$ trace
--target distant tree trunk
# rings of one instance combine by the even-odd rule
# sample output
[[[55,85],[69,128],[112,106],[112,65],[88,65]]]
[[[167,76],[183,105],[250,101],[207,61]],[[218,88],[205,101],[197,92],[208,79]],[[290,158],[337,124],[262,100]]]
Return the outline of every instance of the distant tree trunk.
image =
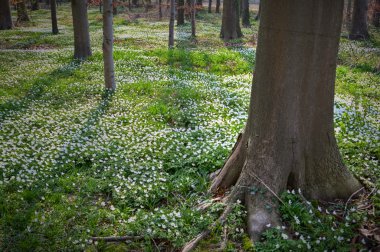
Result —
[[[169,40],[168,45],[169,49],[173,48],[174,46],[174,30],[175,12],[175,0],[170,0],[170,13],[169,30]]]
[[[39,4],[38,0],[34,0],[32,1],[31,2],[31,9],[32,11],[39,10]]]
[[[30,21],[30,19],[27,13],[27,9],[26,7],[25,0],[18,0],[17,5],[17,22],[26,22]]]
[[[99,1],[99,12],[102,13],[102,1]]]
[[[349,39],[354,40],[359,40],[368,39],[369,37],[367,22],[368,0],[354,0],[353,15],[351,28],[349,36]]]
[[[196,23],[195,19],[196,13],[196,7],[195,0],[191,0],[191,25],[192,37],[195,38],[196,36]]]
[[[12,19],[11,15],[10,4],[9,0],[0,0],[0,30],[3,30],[12,29],[13,24],[12,23]]]
[[[162,0],[158,0],[158,8],[159,18],[161,21],[162,17],[162,5],[161,7],[162,3]]]
[[[249,27],[251,26],[250,21],[249,3],[249,0],[242,0],[242,23],[243,27]]]
[[[183,25],[185,23],[184,18],[184,0],[176,0],[178,1],[177,12],[177,25]]]
[[[215,12],[218,13],[220,13],[220,0],[216,0],[216,8]]]
[[[199,8],[202,8],[203,6],[203,1],[201,0],[196,0],[197,4],[198,9]]]
[[[85,59],[92,55],[90,44],[89,27],[88,23],[87,10],[87,0],[71,0],[72,12],[73,19],[74,35],[74,58],[79,59]]]
[[[262,0],[261,0],[259,4],[258,12],[257,13],[255,17],[255,21],[258,21],[260,18],[260,11],[261,1],[264,1]]]
[[[236,39],[242,37],[242,34],[240,26],[239,13],[239,0],[224,0],[223,3],[223,14],[222,19],[221,38],[222,38],[227,41],[230,40]]]
[[[50,3],[51,11],[51,16],[52,28],[52,32],[53,34],[57,34],[59,33],[57,21],[57,11],[56,0],[51,0],[51,5]]]
[[[116,88],[114,77],[114,71],[113,48],[113,5],[112,0],[104,0],[103,23],[103,50],[104,70],[105,88],[113,90]]]
[[[376,27],[380,27],[380,0],[375,0],[374,3],[374,5],[372,17],[372,24]]]
[[[345,21],[347,25],[348,28],[349,24],[351,24],[352,8],[352,0],[348,0],[347,3],[345,15]]]
[[[212,13],[212,0],[209,0],[208,5],[208,13]]]

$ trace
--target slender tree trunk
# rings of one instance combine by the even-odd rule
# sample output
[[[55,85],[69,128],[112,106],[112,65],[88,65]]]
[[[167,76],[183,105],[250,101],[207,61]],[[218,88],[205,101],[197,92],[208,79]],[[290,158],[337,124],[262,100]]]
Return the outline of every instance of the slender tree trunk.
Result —
[[[12,29],[13,26],[12,21],[10,6],[10,4],[9,0],[0,0],[0,30],[3,30]]]
[[[26,22],[30,21],[30,19],[27,13],[27,9],[26,7],[25,0],[18,0],[17,5],[17,22]]]
[[[230,157],[210,188],[211,193],[236,184],[230,195],[231,200],[242,199],[248,210],[248,230],[252,240],[257,240],[268,224],[275,226],[279,224],[277,208],[278,204],[275,195],[279,195],[288,188],[301,189],[306,198],[328,200],[336,198],[347,198],[361,186],[345,167],[339,152],[334,134],[333,117],[335,72],[343,10],[343,0],[294,0],[290,1],[264,0],[262,4],[261,24],[259,28],[258,44],[256,58],[256,68],[254,74],[248,118],[244,133],[239,139]]]
[[[249,27],[251,26],[250,21],[249,3],[249,0],[242,0],[242,23],[243,27]]]
[[[212,13],[212,0],[209,0],[208,5],[208,13]]]
[[[368,39],[369,37],[367,22],[368,0],[354,0],[353,15],[351,28],[349,36],[349,39],[353,40],[357,40]]]
[[[215,12],[218,13],[220,13],[220,0],[216,0],[216,8]]]
[[[347,4],[345,14],[345,22],[347,26],[348,28],[351,23],[352,7],[352,0],[347,0]]]
[[[31,2],[31,9],[32,11],[39,10],[39,4],[38,0],[34,0],[32,1]]]
[[[195,38],[196,36],[196,22],[195,18],[196,14],[196,7],[195,0],[191,0],[191,27],[192,37]]]
[[[374,5],[372,17],[372,24],[376,27],[380,27],[380,0],[375,0],[374,3]]]
[[[242,34],[240,26],[239,13],[239,0],[224,0],[223,3],[223,14],[222,19],[221,38],[222,38],[227,41],[230,40],[236,39],[242,37]]]
[[[178,1],[177,12],[177,25],[183,25],[185,23],[184,18],[184,0],[176,0]]]
[[[255,17],[255,21],[258,21],[260,18],[260,11],[261,1],[265,1],[263,0],[261,0],[259,4],[259,6],[258,11]]]
[[[175,11],[175,0],[170,0],[170,13],[169,30],[169,40],[168,45],[169,49],[173,48],[174,46],[174,29]]]
[[[113,0],[104,0],[103,23],[103,50],[104,70],[105,88],[114,90],[116,87],[114,77],[114,71],[113,48]]]
[[[99,12],[102,13],[102,1],[99,1]]]
[[[85,59],[92,55],[90,44],[90,40],[89,29],[87,14],[87,0],[71,0],[72,12],[73,19],[74,35],[74,58],[79,59]]]
[[[52,28],[52,32],[53,34],[57,34],[59,33],[57,21],[57,11],[56,0],[51,0],[51,14]]]
[[[158,0],[158,8],[159,18],[161,21],[162,17],[162,5],[161,7],[162,3],[162,0]]]

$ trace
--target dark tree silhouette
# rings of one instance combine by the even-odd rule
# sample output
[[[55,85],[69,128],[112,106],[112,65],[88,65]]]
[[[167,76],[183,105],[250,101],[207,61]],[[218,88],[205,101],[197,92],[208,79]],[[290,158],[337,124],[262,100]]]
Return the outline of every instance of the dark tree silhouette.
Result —
[[[368,0],[354,0],[353,12],[352,21],[349,37],[349,39],[354,40],[359,40],[368,39],[369,37],[367,21],[368,4]]]
[[[12,19],[11,15],[10,4],[9,0],[0,0],[0,30],[3,30],[12,29],[13,24],[12,23]]]
[[[92,55],[90,44],[90,40],[88,20],[87,13],[87,0],[71,0],[72,12],[73,19],[74,35],[74,58],[79,59],[85,59]]]

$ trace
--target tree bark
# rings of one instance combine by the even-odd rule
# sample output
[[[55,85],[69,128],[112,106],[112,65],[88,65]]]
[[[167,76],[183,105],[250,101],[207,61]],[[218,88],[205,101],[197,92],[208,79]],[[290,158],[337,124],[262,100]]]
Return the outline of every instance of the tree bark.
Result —
[[[372,24],[376,27],[380,27],[380,0],[375,0],[374,2],[374,6],[372,16]]]
[[[349,39],[354,40],[359,40],[368,39],[369,37],[367,22],[368,0],[354,0],[353,13],[351,28],[349,36]]]
[[[223,15],[222,19],[221,38],[222,38],[226,41],[236,39],[242,37],[242,34],[240,26],[239,13],[239,0],[224,0],[223,3]]]
[[[57,9],[56,0],[51,0],[51,14],[52,28],[52,32],[53,34],[57,34],[59,33],[57,21]]]
[[[175,0],[170,0],[170,12],[169,29],[169,38],[168,45],[169,49],[173,48],[174,46],[174,29],[175,11]]]
[[[184,0],[176,0],[178,1],[177,12],[177,25],[183,25],[185,23],[184,16]]]
[[[87,58],[92,55],[90,44],[89,27],[88,23],[87,10],[87,0],[71,0],[72,11],[74,31],[74,58],[83,60]]]
[[[212,13],[212,0],[209,0],[208,5],[208,13]]]
[[[196,7],[195,0],[191,0],[191,27],[192,37],[195,38],[196,36],[196,23],[195,19],[196,13]]]
[[[220,13],[220,0],[216,0],[216,8],[215,13]]]
[[[242,23],[243,27],[249,27],[251,26],[250,21],[249,3],[249,0],[242,0]]]
[[[10,4],[9,0],[0,0],[0,30],[3,30],[12,29],[13,26],[12,21],[10,6]]]
[[[231,155],[210,187],[211,193],[234,186],[230,196],[238,195],[248,208],[248,229],[251,239],[257,240],[268,224],[279,225],[277,196],[288,188],[295,189],[300,188],[305,196],[312,199],[330,200],[336,198],[347,198],[361,186],[345,167],[339,152],[334,134],[333,117],[335,72],[343,10],[343,0],[296,0],[288,1],[266,0],[261,3],[261,22],[259,30],[256,64],[253,81],[248,119],[243,134],[239,139]]]
[[[159,18],[161,21],[162,17],[162,0],[158,0],[158,8]]]
[[[104,70],[105,88],[113,90],[116,88],[114,77],[114,71],[113,48],[113,0],[104,0],[103,21],[103,50]]]
[[[27,9],[26,7],[25,0],[18,0],[17,4],[17,22],[26,22],[30,21],[30,19],[27,13]]]

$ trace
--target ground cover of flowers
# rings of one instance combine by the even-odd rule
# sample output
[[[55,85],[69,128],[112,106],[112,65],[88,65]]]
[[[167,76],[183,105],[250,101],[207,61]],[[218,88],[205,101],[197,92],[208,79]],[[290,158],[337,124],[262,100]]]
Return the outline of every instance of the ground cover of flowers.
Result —
[[[149,251],[180,248],[184,243],[195,236],[216,219],[221,209],[220,203],[213,203],[205,212],[196,208],[200,203],[210,201],[212,196],[206,193],[209,184],[208,174],[221,167],[244,124],[247,113],[255,50],[248,46],[249,35],[243,41],[243,46],[226,48],[218,38],[220,16],[201,13],[198,24],[198,45],[190,37],[190,26],[181,27],[176,34],[178,48],[171,51],[166,50],[167,23],[141,19],[130,21],[127,16],[121,15],[115,18],[115,55],[117,91],[111,94],[103,89],[103,70],[101,50],[101,21],[96,9],[91,9],[89,15],[94,55],[87,62],[72,61],[72,33],[69,8],[65,5],[59,8],[61,34],[57,36],[49,35],[48,10],[32,12],[32,25],[1,33],[0,45],[0,251],[63,251],[130,250]],[[262,242],[253,245],[244,233],[244,210],[238,203],[227,224],[227,232],[219,226],[202,246],[207,251],[225,239],[227,250],[272,251],[281,247],[286,251],[348,249],[354,238],[358,236],[358,246],[372,246],[376,240],[372,235],[363,236],[358,230],[376,221],[380,205],[379,178],[379,91],[380,75],[374,68],[379,52],[379,39],[369,43],[354,43],[342,40],[337,77],[336,134],[346,165],[372,190],[365,202],[376,210],[361,209],[359,205],[343,204],[329,205],[304,201],[301,192],[294,191],[283,194],[285,204],[280,207],[285,226],[270,228]],[[92,243],[90,236],[144,236],[131,243],[112,244]],[[252,29],[244,29],[245,34],[257,33],[257,22]],[[368,48],[372,48],[363,59],[361,52]]]

